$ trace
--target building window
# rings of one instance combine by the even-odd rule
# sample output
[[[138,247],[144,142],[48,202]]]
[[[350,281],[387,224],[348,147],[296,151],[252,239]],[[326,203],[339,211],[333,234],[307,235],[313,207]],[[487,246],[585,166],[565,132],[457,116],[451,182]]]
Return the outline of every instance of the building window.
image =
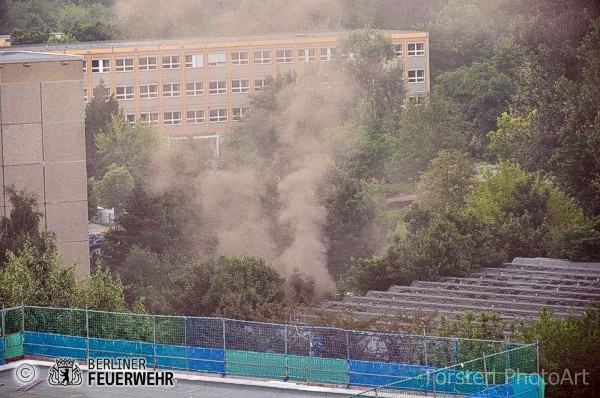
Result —
[[[234,51],[236,52],[231,52],[231,61],[232,65],[248,65],[249,63],[249,55],[247,51]]]
[[[92,59],[92,73],[105,73],[110,72],[110,60],[107,58],[102,58],[100,59]]]
[[[204,93],[204,87],[203,82],[189,82],[187,83],[186,84],[186,95],[191,96],[196,96],[203,95]]]
[[[227,81],[213,81],[209,82],[209,93],[210,95],[221,94],[226,94],[227,92]]]
[[[180,97],[181,95],[181,84],[179,83],[167,83],[163,85],[162,89],[163,93],[163,97]]]
[[[125,118],[127,122],[128,122],[132,125],[135,124],[136,119],[135,118],[135,114],[125,114]]]
[[[203,54],[187,54],[185,57],[185,64],[186,68],[202,68],[203,66]]]
[[[253,52],[253,62],[256,64],[270,64],[271,62],[271,54],[270,50],[258,50]]]
[[[162,68],[165,69],[179,69],[180,67],[180,56],[174,55],[170,55],[168,56],[163,56],[162,59]]]
[[[298,51],[299,61],[302,62],[315,62],[316,60],[316,49],[314,48],[309,48],[307,49],[299,49]]]
[[[163,124],[166,125],[181,125],[182,123],[182,116],[181,111],[166,111],[168,112],[164,112]]]
[[[425,92],[415,92],[411,94],[411,95],[408,99],[409,102],[413,104],[420,105],[424,103],[425,103],[427,93]]]
[[[88,102],[88,89],[86,88],[84,88],[84,102]]]
[[[139,63],[139,70],[142,71],[156,70],[157,68],[157,57],[155,56],[148,56],[144,57],[139,57],[138,61]]]
[[[224,53],[218,52],[220,53],[209,53],[208,56],[208,66],[211,67],[221,67],[226,66],[227,58],[227,54],[223,52]]]
[[[292,63],[294,60],[294,53],[293,49],[285,49],[283,50],[277,50],[276,53],[276,62],[279,63]]]
[[[425,82],[425,70],[423,69],[416,69],[414,70],[409,70],[408,73],[408,82],[411,83],[421,83]]]
[[[238,107],[232,109],[232,117],[233,121],[237,121],[237,122],[241,121],[242,118],[245,117],[249,110],[249,108],[247,107]]]
[[[231,89],[232,93],[249,93],[250,89],[249,80],[245,79],[241,79],[243,80],[232,80],[232,87]]]
[[[257,92],[261,92],[265,90],[269,85],[269,79],[265,77],[265,78],[254,79],[254,91]]]
[[[424,43],[420,42],[422,43],[408,43],[408,50],[407,52],[408,56],[422,56],[425,54],[424,47]]]
[[[145,99],[158,98],[158,85],[156,84],[147,84],[145,85],[140,85],[139,88],[139,98],[141,99]]]
[[[395,43],[394,45],[393,43],[394,55],[397,57],[402,57],[403,55],[403,44],[401,43]]]
[[[187,124],[196,124],[205,123],[205,111],[203,110],[188,110],[187,112],[187,116],[186,120]]]
[[[122,57],[120,58],[115,58],[115,71],[118,72],[126,72],[133,71],[134,69],[134,62],[133,57]]]
[[[154,126],[158,126],[159,124],[159,113],[157,112],[148,112],[146,113],[140,113],[140,121],[147,123]]]
[[[222,108],[220,109],[211,109],[210,112],[210,122],[213,123],[222,123],[227,122],[228,119],[227,114],[227,110],[226,108]]]
[[[331,61],[333,58],[333,56],[335,48],[333,47],[321,47],[320,50],[320,60],[323,61]]]
[[[83,63],[83,74],[87,74],[87,62],[84,58]]]
[[[116,89],[116,99],[119,100],[130,100],[135,99],[135,87],[133,86],[117,86]]]

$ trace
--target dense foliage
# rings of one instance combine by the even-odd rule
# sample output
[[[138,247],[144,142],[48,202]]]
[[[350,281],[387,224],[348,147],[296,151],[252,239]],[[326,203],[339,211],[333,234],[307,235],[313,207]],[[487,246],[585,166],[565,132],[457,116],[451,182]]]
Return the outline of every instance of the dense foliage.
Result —
[[[0,290],[4,301],[32,300],[43,303],[119,308],[143,299],[151,312],[214,315],[253,319],[283,319],[294,305],[309,304],[334,284],[342,292],[359,292],[447,276],[465,275],[481,266],[497,266],[515,256],[549,256],[585,261],[600,261],[600,8],[594,0],[440,0],[421,2],[398,0],[299,2],[291,0],[183,3],[179,13],[150,0],[132,2],[51,0],[11,0],[0,3],[0,33],[12,32],[15,43],[148,38],[348,27],[423,29],[430,32],[431,95],[407,102],[403,65],[396,60],[388,38],[374,30],[350,34],[341,42],[331,68],[312,73],[272,76],[269,90],[253,97],[250,112],[228,137],[218,164],[196,143],[166,150],[151,127],[140,122],[133,128],[119,112],[118,104],[99,84],[86,111],[86,139],[91,197],[103,206],[115,206],[119,215],[103,246],[103,264],[123,279],[123,292],[105,268],[99,268],[85,288],[72,282],[72,271],[56,268],[57,258],[49,238],[37,232],[40,219],[30,195],[17,194],[10,217],[2,221],[0,253],[5,269],[0,276]],[[532,325],[511,325],[516,339],[541,342],[543,366],[548,370],[578,369],[583,366],[598,375],[598,309],[578,318],[557,319],[545,313]],[[443,324],[442,333],[484,338],[501,338],[506,325],[493,315],[466,315],[462,320]],[[114,287],[115,303],[91,303],[89,294],[78,293],[49,300],[58,286],[72,292],[100,288],[100,281]],[[260,235],[264,256],[224,255],[224,241],[242,245],[247,235]],[[328,285],[304,266],[323,262],[334,282]],[[400,211],[384,203],[415,192],[416,202]],[[65,285],[40,285],[35,280],[40,271]],[[302,266],[281,266],[300,251]],[[591,396],[591,387],[573,390],[573,396]],[[571,396],[559,388],[548,391],[559,396]],[[222,192],[220,197],[207,200],[208,192]]]

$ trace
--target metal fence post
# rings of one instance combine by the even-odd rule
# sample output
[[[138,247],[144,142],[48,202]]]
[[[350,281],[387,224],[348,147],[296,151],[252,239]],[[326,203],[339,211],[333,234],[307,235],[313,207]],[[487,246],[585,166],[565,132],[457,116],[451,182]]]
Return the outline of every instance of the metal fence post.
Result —
[[[187,346],[187,319],[189,319],[185,316],[183,317],[184,323],[184,345],[186,353],[186,371],[189,371],[189,354]]]
[[[348,375],[348,388],[350,385],[351,370],[350,361],[350,355],[349,336],[349,331],[347,330],[345,330],[346,344],[347,363]]]
[[[508,383],[509,381],[510,360],[510,356],[509,349],[510,341],[508,336],[506,339],[506,344],[505,349],[506,353],[505,358],[506,358],[505,371],[505,383]]]
[[[2,311],[2,315],[1,319],[2,325],[3,347],[3,365],[6,361],[6,347],[7,349],[6,342],[6,338],[5,319],[5,314],[6,312],[3,305]]]
[[[24,356],[25,352],[25,312],[24,301],[22,301],[21,309],[22,311],[22,320],[20,337],[21,339],[21,343],[23,354]]]
[[[537,387],[538,397],[540,396],[541,388],[541,382],[540,378],[542,377],[540,371],[541,370],[540,365],[539,343],[539,338],[535,343],[536,351],[537,371]]]
[[[425,366],[428,366],[428,359],[427,342],[427,337],[425,331],[425,329],[423,329],[424,350],[424,356]]]
[[[223,325],[222,329],[222,333],[223,347],[224,357],[223,361],[224,365],[223,377],[225,377],[227,372],[226,371],[227,362],[226,347],[226,320],[222,318],[222,325]]]
[[[489,398],[489,390],[488,379],[487,370],[486,355],[484,351],[483,353],[483,357],[484,373],[484,377],[486,392],[486,398]]]
[[[454,339],[454,364],[458,363],[459,353],[459,341],[458,339]]]
[[[156,348],[156,322],[155,315],[152,315],[153,331],[153,354],[154,370],[158,369],[157,368]]]
[[[432,374],[433,374],[433,381],[432,379],[433,387],[433,397],[435,398],[437,397],[436,386],[436,376],[437,374],[435,370]]]
[[[289,373],[288,352],[288,337],[289,333],[288,329],[288,325],[286,323],[285,328],[285,337],[284,341],[285,347],[285,365],[284,381],[288,382],[289,378]]]
[[[88,363],[86,364],[89,364],[90,354],[90,347],[89,328],[89,314],[87,306],[85,310],[86,326],[86,358]]]

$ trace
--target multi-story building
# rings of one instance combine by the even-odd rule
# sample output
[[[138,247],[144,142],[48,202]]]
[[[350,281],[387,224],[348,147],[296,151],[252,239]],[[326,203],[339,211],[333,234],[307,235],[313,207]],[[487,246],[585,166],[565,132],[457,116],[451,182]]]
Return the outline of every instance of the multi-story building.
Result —
[[[0,164],[1,168],[0,181],[2,192],[0,199],[0,215],[8,216],[11,209],[5,187],[11,185],[18,189],[25,189],[38,195],[43,215],[42,230],[56,233],[58,250],[63,254],[65,264],[76,260],[79,277],[89,273],[90,266],[88,242],[86,158],[85,152],[84,111],[81,96],[83,57],[73,55],[21,52],[8,49],[0,52]]]
[[[265,89],[271,76],[290,71],[299,73],[308,68],[320,67],[333,59],[336,47],[348,31],[235,37],[154,41],[81,43],[27,47],[36,51],[82,55],[85,59],[83,66],[83,95],[86,102],[97,85],[103,81],[109,91],[115,94],[129,121],[144,120],[157,126],[161,134],[168,137],[190,136],[199,137],[214,137],[226,132],[247,112],[252,95]],[[403,63],[408,96],[417,96],[430,90],[428,36],[427,32],[401,31],[380,31],[389,37],[394,46],[395,53]]]

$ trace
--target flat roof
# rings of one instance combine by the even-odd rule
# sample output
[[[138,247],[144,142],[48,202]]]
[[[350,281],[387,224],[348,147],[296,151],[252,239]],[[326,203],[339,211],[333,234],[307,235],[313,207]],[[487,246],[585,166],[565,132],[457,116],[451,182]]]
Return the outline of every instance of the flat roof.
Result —
[[[75,55],[58,54],[50,53],[26,51],[16,51],[12,49],[7,51],[0,51],[0,64],[6,64],[26,62],[41,62],[64,61],[73,61],[82,60],[83,57]]]
[[[427,37],[428,33],[424,31],[382,30],[374,30],[357,29],[355,30],[339,30],[307,32],[290,32],[235,36],[213,36],[190,38],[147,40],[124,40],[93,42],[63,43],[57,44],[43,44],[12,46],[12,48],[26,49],[34,51],[54,51],[75,50],[98,49],[120,47],[141,47],[145,46],[199,44],[242,41],[254,41],[296,39],[311,38],[321,38],[331,36],[339,36],[355,32],[362,32],[369,31],[391,35],[395,35],[418,36]]]

